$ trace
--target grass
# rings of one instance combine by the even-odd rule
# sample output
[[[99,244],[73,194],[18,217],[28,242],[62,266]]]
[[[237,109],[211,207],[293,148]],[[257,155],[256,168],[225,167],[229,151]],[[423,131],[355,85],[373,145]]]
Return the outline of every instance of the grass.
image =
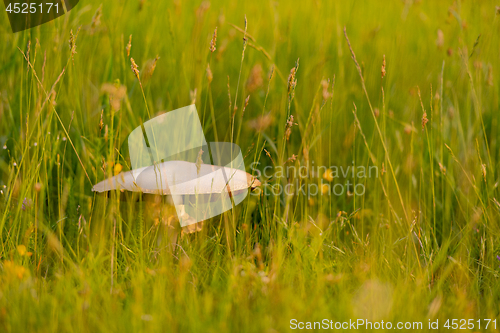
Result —
[[[500,210],[499,173],[500,17],[496,2],[414,1],[387,3],[307,1],[294,4],[287,2],[160,2],[150,1],[100,2],[88,0],[54,22],[13,35],[6,19],[0,25],[0,274],[0,330],[8,332],[37,331],[88,332],[137,331],[288,331],[292,318],[302,321],[365,319],[390,322],[440,321],[440,331],[446,319],[498,319],[500,311]],[[128,169],[126,135],[152,116],[195,102],[208,141],[233,141],[241,147],[247,166],[259,161],[260,181],[274,186],[292,183],[308,186],[350,182],[365,186],[365,194],[345,193],[308,196],[303,193],[272,195],[251,196],[234,209],[205,223],[203,232],[181,236],[175,251],[158,240],[165,230],[149,214],[150,197],[116,193],[107,196],[91,193],[92,185],[115,173],[117,163]],[[264,168],[313,166],[377,166],[379,177],[339,176],[329,180],[323,172],[301,176],[265,177]],[[140,82],[131,68],[131,57],[138,64]],[[210,45],[217,26],[217,37],[213,53]],[[132,34],[129,56],[126,47]]]

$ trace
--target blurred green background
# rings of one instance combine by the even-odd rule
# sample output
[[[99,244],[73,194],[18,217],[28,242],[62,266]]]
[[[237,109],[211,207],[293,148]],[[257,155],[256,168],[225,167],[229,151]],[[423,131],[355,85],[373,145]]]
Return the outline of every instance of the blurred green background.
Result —
[[[278,332],[289,330],[292,317],[300,321],[365,319],[394,322],[440,320],[456,318],[499,318],[500,305],[499,147],[500,3],[493,1],[227,1],[81,1],[73,10],[53,22],[13,35],[4,12],[0,28],[0,330],[10,332],[33,331],[89,332],[128,331],[231,331]],[[241,148],[247,165],[258,161],[261,172],[267,166],[377,166],[380,177],[348,179],[366,186],[364,195],[253,195],[235,209],[205,223],[202,232],[181,236],[174,251],[161,241],[162,223],[148,217],[148,203],[155,198],[124,194],[96,195],[91,191],[92,185],[128,167],[126,137],[132,130],[155,115],[195,103],[208,141],[236,142]],[[281,185],[298,180],[301,184],[344,183],[346,177],[328,179],[327,175],[310,174],[305,178],[260,176],[262,184]],[[344,26],[359,66],[359,73],[344,34]],[[138,64],[139,79],[133,74],[130,57]],[[210,50],[215,28],[217,32],[214,53]]]

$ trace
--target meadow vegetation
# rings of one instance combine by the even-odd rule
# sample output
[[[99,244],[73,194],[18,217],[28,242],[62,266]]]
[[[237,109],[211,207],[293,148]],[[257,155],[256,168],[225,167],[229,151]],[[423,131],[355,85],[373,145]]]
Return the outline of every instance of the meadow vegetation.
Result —
[[[0,331],[115,332],[165,331],[180,332],[279,332],[289,330],[291,318],[300,321],[365,319],[397,322],[457,319],[498,318],[500,311],[500,122],[500,9],[497,1],[239,1],[110,1],[82,0],[69,14],[40,27],[12,35],[6,18],[0,25]],[[92,185],[128,167],[126,135],[155,115],[195,103],[208,141],[234,142],[240,146],[247,166],[259,161],[258,169],[308,165],[377,168],[377,177],[334,176],[326,170],[305,176],[283,175],[258,178],[264,185],[316,184],[320,191],[314,197],[298,192],[251,196],[234,209],[204,223],[202,232],[181,235],[174,250],[160,240],[162,218],[151,218],[147,206],[154,198],[117,192],[108,195],[92,193]],[[335,196],[329,189],[346,181],[364,184],[363,196],[351,190]]]

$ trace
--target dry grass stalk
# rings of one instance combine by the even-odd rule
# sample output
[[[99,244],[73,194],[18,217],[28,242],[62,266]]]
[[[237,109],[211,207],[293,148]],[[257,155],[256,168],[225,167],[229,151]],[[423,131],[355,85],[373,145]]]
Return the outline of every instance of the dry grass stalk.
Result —
[[[230,79],[228,74],[227,79],[227,85],[228,93],[229,107],[230,112],[232,108],[231,94],[230,89]],[[233,115],[232,117],[234,117],[234,112]]]
[[[266,154],[270,159],[273,164],[274,165],[275,165],[274,160],[273,160],[271,155],[268,150],[267,151],[264,147],[264,150]]]
[[[374,112],[373,107],[370,100],[361,68],[358,62],[355,54],[353,50],[349,39],[347,33],[346,27],[344,25],[344,35],[346,39],[351,55],[357,69],[360,78],[363,91],[367,99],[376,127],[378,133],[384,149],[387,159],[391,173],[395,181],[396,188],[398,195],[406,220],[409,221],[409,216],[406,210],[400,189],[398,184],[396,180],[394,169],[390,160],[388,150],[386,145],[383,139],[384,137],[381,130]]]
[[[44,81],[45,72],[46,60],[47,60],[46,53],[46,49],[44,52],[44,61],[42,67],[42,76],[41,83],[45,82]]]
[[[33,66],[35,64],[36,60],[37,53],[38,51],[41,47],[40,43],[38,38],[35,38],[35,49],[34,58],[35,58],[33,62]]]
[[[31,40],[29,40],[27,44],[26,59],[29,64],[30,58],[31,42]],[[27,68],[27,73],[29,70],[29,65]]]
[[[206,75],[207,75],[207,79],[209,84],[212,82],[213,78],[213,74],[210,68],[210,66],[211,65],[207,64]]]
[[[236,88],[234,105],[233,116],[232,114],[233,120],[238,107],[237,109],[237,104],[238,94],[241,76],[243,64],[245,56],[245,52],[247,45],[248,41],[247,36],[247,18],[245,14],[245,27],[243,41],[243,47],[239,73]],[[228,81],[228,90],[229,88],[229,79]],[[234,129],[234,122],[233,124],[233,131]]]

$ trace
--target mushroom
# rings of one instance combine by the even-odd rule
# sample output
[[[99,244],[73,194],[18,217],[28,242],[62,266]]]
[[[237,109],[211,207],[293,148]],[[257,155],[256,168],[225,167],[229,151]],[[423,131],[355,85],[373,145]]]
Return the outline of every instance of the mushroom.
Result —
[[[252,190],[261,185],[259,180],[242,170],[235,168],[183,161],[167,161],[155,165],[122,172],[95,185],[92,190],[100,193],[115,190],[127,191],[161,195],[169,195],[174,203],[183,233],[189,233],[201,231],[203,220],[218,215],[232,207],[231,198],[235,206],[246,197],[248,188]],[[164,224],[175,230],[173,214],[164,218]],[[151,208],[157,211],[162,208],[158,199]],[[195,217],[191,216],[186,211],[186,204]],[[176,231],[172,242],[175,246],[177,233]]]

